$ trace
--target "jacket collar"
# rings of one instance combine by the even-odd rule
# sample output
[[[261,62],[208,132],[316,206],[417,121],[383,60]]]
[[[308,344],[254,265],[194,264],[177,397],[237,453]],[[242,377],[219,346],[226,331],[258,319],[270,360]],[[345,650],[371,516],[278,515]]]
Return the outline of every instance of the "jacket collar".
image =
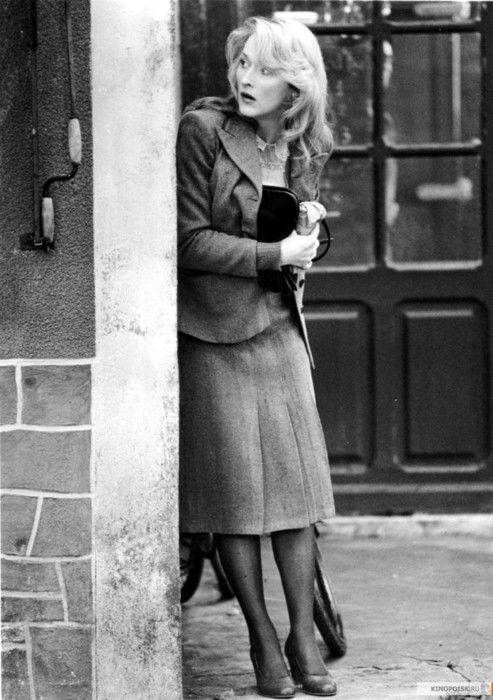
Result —
[[[222,127],[217,128],[219,138],[230,158],[236,165],[253,183],[260,197],[262,193],[262,176],[254,122],[247,121],[236,112],[227,117]],[[300,201],[312,200],[316,194],[318,180],[322,169],[328,157],[326,153],[316,154],[312,157],[308,170],[303,165],[303,159],[295,157],[296,153],[291,152],[289,179],[289,186],[297,195]]]

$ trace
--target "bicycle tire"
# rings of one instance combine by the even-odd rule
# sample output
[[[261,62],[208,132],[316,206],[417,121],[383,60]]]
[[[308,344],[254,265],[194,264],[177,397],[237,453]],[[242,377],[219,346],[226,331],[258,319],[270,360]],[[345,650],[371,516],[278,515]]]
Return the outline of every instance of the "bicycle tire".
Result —
[[[333,593],[328,575],[324,570],[322,557],[317,541],[315,547],[316,554],[315,561],[315,585],[314,608],[314,621],[322,637],[330,652],[331,656],[338,658],[344,656],[347,650],[347,644],[344,632],[341,614],[340,614],[335,597]]]
[[[222,599],[227,600],[231,599],[235,597],[221,563],[218,551],[215,549],[211,557],[211,563],[216,575],[217,583]]]
[[[330,230],[326,219],[322,219],[320,225],[325,229],[326,237],[327,238],[319,239],[319,245],[324,243],[326,244],[325,248],[322,253],[318,254],[315,258],[313,258],[312,262],[315,262],[323,258],[328,252],[331,245],[332,239]]]
[[[201,579],[204,563],[204,556],[201,550],[200,545],[196,538],[193,536],[180,535],[180,582],[181,586],[180,599],[181,604],[185,603],[193,596],[197,589]]]

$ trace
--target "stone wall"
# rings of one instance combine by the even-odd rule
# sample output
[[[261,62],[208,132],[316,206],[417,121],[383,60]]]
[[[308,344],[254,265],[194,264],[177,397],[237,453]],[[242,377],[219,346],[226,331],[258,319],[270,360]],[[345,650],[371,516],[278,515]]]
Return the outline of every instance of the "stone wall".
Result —
[[[92,694],[93,642],[92,568],[93,564],[91,522],[92,499],[91,456],[91,364],[87,361],[80,364],[22,361],[4,361],[0,367],[0,441],[2,494],[2,623],[3,697],[14,700],[36,697],[59,698],[89,698]]]

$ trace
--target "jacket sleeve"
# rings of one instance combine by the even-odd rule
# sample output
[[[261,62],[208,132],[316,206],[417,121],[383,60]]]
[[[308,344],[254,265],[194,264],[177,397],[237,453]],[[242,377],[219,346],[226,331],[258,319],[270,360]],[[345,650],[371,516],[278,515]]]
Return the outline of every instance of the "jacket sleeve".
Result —
[[[213,229],[211,222],[210,177],[214,165],[216,149],[216,137],[215,130],[199,111],[193,111],[184,115],[180,123],[177,144],[177,186],[178,208],[178,266],[185,269],[244,277],[256,277],[258,267],[267,264],[275,264],[276,250],[257,251],[258,245],[256,240],[233,235]]]

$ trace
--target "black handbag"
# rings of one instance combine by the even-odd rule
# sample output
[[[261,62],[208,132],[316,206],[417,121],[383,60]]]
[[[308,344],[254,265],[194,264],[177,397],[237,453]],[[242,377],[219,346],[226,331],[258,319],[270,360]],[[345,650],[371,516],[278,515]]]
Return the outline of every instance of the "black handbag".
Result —
[[[264,185],[262,191],[262,197],[257,216],[257,241],[270,243],[278,242],[290,235],[292,231],[296,229],[299,213],[299,201],[297,195],[288,188],[278,186]],[[261,286],[271,291],[289,294],[297,288],[297,276],[292,270],[291,266],[283,266],[282,271],[274,270],[259,270],[258,275],[259,282]],[[326,244],[324,251],[313,260],[318,260],[326,254],[330,246],[330,233],[324,219],[321,223],[326,230],[327,238],[319,241]]]
[[[264,242],[278,242],[289,236],[296,227],[299,211],[299,203],[297,195],[291,190],[287,188],[268,185],[264,185],[262,191],[262,197],[257,218],[257,236],[259,241]]]

